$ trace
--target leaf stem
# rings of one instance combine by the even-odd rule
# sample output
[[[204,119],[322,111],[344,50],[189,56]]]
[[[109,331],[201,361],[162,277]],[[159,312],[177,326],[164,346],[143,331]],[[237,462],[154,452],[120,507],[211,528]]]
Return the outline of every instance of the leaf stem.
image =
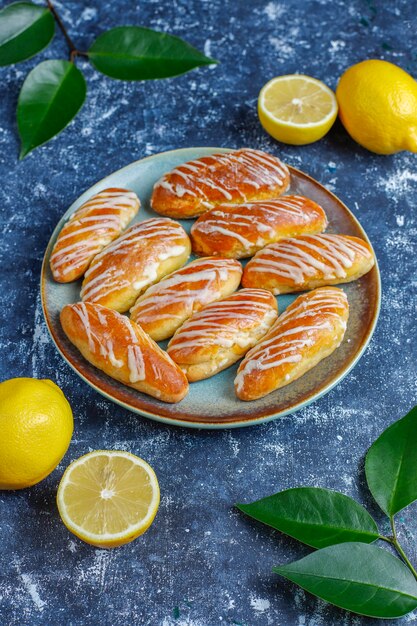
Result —
[[[76,57],[79,56],[87,58],[89,56],[87,52],[85,52],[75,49],[76,50],[72,50],[70,54],[70,61],[73,62]]]
[[[390,523],[392,531],[392,539],[389,540],[395,548],[416,579],[417,581],[417,572],[409,560],[399,542],[397,535],[393,515],[390,518]],[[381,537],[381,539],[387,539],[382,537]]]
[[[388,537],[381,535],[377,538],[390,544],[391,545],[393,545],[393,542],[392,537]]]
[[[70,52],[70,61],[73,62],[76,56],[88,56],[87,53],[79,51],[76,47],[67,30],[62,20],[54,6],[51,0],[46,0],[47,5],[51,12],[60,29],[63,34],[69,48]]]

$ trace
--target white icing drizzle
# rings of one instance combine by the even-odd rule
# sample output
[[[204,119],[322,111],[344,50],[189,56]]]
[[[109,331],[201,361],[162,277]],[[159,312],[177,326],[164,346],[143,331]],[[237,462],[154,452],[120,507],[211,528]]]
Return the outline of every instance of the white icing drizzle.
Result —
[[[322,220],[316,231],[327,226],[325,214],[319,205],[302,196],[284,196],[278,199],[236,205],[222,205],[205,213],[196,221],[191,230],[192,236],[201,236],[205,245],[212,246],[213,250],[217,248],[219,235],[223,241],[222,246],[234,246],[233,240],[237,240],[241,245],[242,253],[247,254],[253,251],[254,247],[262,247],[280,236],[279,229],[281,225],[285,228],[292,226],[307,229],[310,224],[315,227],[317,220]]]
[[[183,254],[186,250],[186,247],[182,245],[172,245],[174,246],[170,247],[168,251],[160,253],[158,256],[158,261],[161,262],[173,257],[179,256]]]
[[[113,191],[105,190],[93,196],[73,213],[69,220],[64,226],[53,249],[50,259],[51,270],[56,278],[63,277],[77,270],[81,272],[87,267],[90,260],[118,235],[134,217],[138,211],[140,203],[135,193],[128,190],[119,189]]]
[[[94,278],[90,279],[86,285],[84,282],[81,290],[81,296],[83,300],[90,299],[92,302],[96,296],[101,297],[103,288],[105,286],[105,294],[108,295],[113,292],[121,289],[129,287],[130,283],[124,276],[124,273],[122,269],[110,268],[109,271],[97,274]],[[103,285],[104,278],[106,283]]]
[[[242,271],[240,264],[233,260],[204,258],[192,262],[185,267],[171,274],[156,285],[152,286],[139,299],[131,310],[132,317],[143,324],[175,317],[180,320],[184,320],[191,316],[196,305],[200,308],[218,298],[223,284],[228,281],[232,271],[241,275]],[[180,308],[177,317],[172,310],[177,304]],[[196,283],[201,283],[198,289],[193,288]]]
[[[142,353],[138,345],[128,345],[128,351],[127,355],[129,372],[130,372],[129,377],[130,382],[134,383],[145,379],[145,367],[143,359]]]
[[[209,221],[201,223],[198,228],[193,226],[192,234],[194,235],[197,230],[207,235],[213,233],[220,234],[226,237],[234,239],[240,242],[245,252],[250,250],[254,243],[233,229],[232,226],[237,223],[232,220],[229,221],[225,220],[215,220],[215,224],[210,224]]]
[[[95,258],[85,274],[85,278],[81,291],[81,299],[95,302],[115,291],[131,288],[139,293],[144,288],[157,280],[158,276],[158,269],[161,263],[172,257],[177,257],[183,254],[187,249],[188,238],[185,232],[178,223],[167,218],[153,218],[133,225],[121,236],[105,248]]]
[[[120,368],[124,365],[124,361],[115,357],[113,345],[113,341],[111,339],[107,339],[100,345],[100,351],[103,356],[108,358],[114,367]]]
[[[278,193],[284,190],[284,183],[288,178],[289,174],[288,169],[278,158],[258,150],[244,149],[225,154],[217,154],[200,158],[181,165],[163,176],[155,185],[154,189],[163,188],[176,197],[181,198],[185,196],[196,197],[203,201],[204,206],[211,207],[219,203],[218,197],[210,199],[211,191],[217,192],[217,195],[227,201],[245,202],[247,198],[241,188],[242,185],[251,185],[256,191],[263,187],[269,190],[278,189]]]
[[[321,234],[317,235],[304,235],[294,238],[284,239],[261,250],[247,266],[246,272],[260,272],[264,274],[272,274],[276,280],[283,279],[288,279],[295,285],[303,285],[309,278],[322,276],[327,280],[343,279],[347,277],[347,271],[359,257],[373,258],[371,253],[364,242],[356,238],[352,238],[342,235]]]
[[[139,292],[144,287],[149,284],[151,284],[156,281],[158,276],[158,272],[159,262],[153,262],[147,264],[144,269],[141,275],[141,280],[137,280],[132,283],[133,288]]]
[[[104,307],[82,302],[70,305],[72,310],[78,317],[88,343],[89,350],[93,356],[100,356],[104,359],[109,361],[114,368],[119,369],[126,367],[128,371],[127,377],[130,383],[134,383],[146,380],[148,375],[157,380],[163,380],[167,372],[160,366],[165,360],[172,368],[172,362],[166,353],[159,348],[140,328],[134,326],[127,317]],[[148,346],[155,354],[155,358],[147,359],[146,364],[143,349]],[[119,377],[122,381],[125,376],[121,373]]]
[[[86,306],[83,302],[72,306],[72,310],[79,316],[81,322],[84,327],[88,341],[89,346],[89,350],[94,353],[96,342],[99,347],[100,345],[100,341],[92,330],[91,327],[88,311]]]
[[[177,332],[169,343],[168,352],[176,354],[180,351],[189,349],[194,350],[199,347],[216,346],[227,349],[237,345],[243,348],[252,345],[261,336],[267,332],[276,317],[276,311],[273,305],[273,297],[267,291],[255,289],[243,289],[220,301],[209,304],[199,312],[193,315]]]
[[[253,348],[246,355],[239,368],[235,381],[237,392],[241,391],[245,383],[245,378],[254,371],[263,371],[273,368],[277,368],[286,363],[299,363],[302,359],[304,349],[315,344],[317,333],[323,330],[331,330],[338,324],[344,332],[346,325],[343,315],[348,306],[346,294],[340,289],[328,287],[323,287],[298,297],[277,320],[265,337]]]

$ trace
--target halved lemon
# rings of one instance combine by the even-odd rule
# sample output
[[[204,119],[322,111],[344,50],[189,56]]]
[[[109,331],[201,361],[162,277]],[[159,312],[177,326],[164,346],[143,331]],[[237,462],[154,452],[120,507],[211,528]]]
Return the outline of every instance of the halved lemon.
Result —
[[[92,545],[102,548],[116,547],[130,542],[145,532],[151,524],[157,512],[160,499],[159,485],[155,473],[148,463],[133,454],[123,451],[108,451],[98,450],[85,455],[71,463],[64,473],[59,486],[57,496],[58,509],[63,522],[67,528],[79,538]]]
[[[334,93],[322,82],[309,76],[296,74],[280,76],[273,79],[266,84],[260,92],[258,100],[258,113],[261,124],[268,133],[277,140],[287,144],[302,145],[314,142],[322,138],[329,130],[335,121],[338,111],[337,101]]]

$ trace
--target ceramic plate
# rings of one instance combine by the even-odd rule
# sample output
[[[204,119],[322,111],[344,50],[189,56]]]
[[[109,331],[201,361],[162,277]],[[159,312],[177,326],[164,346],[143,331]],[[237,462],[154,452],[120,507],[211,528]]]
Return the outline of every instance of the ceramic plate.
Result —
[[[186,161],[217,152],[226,152],[231,150],[215,148],[187,148],[158,154],[133,163],[110,175],[87,190],[74,202],[57,225],[45,253],[41,278],[42,305],[48,329],[60,353],[81,378],[101,394],[130,410],[152,419],[176,425],[200,428],[226,428],[247,426],[268,421],[291,413],[305,406],[326,393],[350,371],[362,355],[375,329],[380,305],[380,279],[377,265],[365,276],[358,281],[342,286],[347,294],[350,306],[350,316],[344,341],[336,351],[305,375],[291,384],[257,401],[243,402],[235,397],[233,383],[238,364],[207,380],[191,384],[189,393],[185,399],[174,405],[161,402],[115,381],[88,363],[68,340],[62,330],[59,321],[59,314],[64,305],[78,301],[81,281],[63,285],[54,282],[49,267],[49,257],[57,236],[68,217],[92,195],[107,187],[125,187],[134,190],[140,198],[142,205],[135,222],[156,216],[149,204],[154,183],[166,172]],[[289,192],[304,195],[318,202],[326,211],[329,222],[328,232],[348,234],[367,239],[366,234],[357,220],[340,200],[316,181],[300,171],[290,167],[292,183]],[[284,295],[278,297],[279,311],[283,312],[296,296]],[[181,222],[187,232],[191,228],[192,220]]]

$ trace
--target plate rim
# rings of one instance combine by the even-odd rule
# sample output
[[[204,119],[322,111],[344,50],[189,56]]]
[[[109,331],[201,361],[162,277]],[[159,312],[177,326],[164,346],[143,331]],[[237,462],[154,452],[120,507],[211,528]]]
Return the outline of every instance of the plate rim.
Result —
[[[49,321],[44,292],[46,281],[46,267],[49,248],[57,233],[61,230],[63,221],[75,210],[74,205],[80,205],[84,196],[89,197],[91,193],[91,189],[99,186],[111,176],[120,174],[138,164],[159,156],[183,152],[187,153],[191,150],[209,150],[221,153],[234,152],[236,148],[230,148],[210,146],[193,146],[182,148],[162,151],[133,161],[103,177],[87,189],[74,200],[58,221],[50,237],[43,256],[40,277],[40,291],[42,312],[50,337],[58,352],[64,360],[77,375],[93,389],[105,398],[134,413],[160,423],[188,428],[206,430],[222,430],[254,426],[272,421],[294,413],[316,401],[325,395],[348,375],[363,355],[367,348],[374,333],[379,317],[381,307],[382,287],[379,266],[375,252],[365,230],[357,218],[340,198],[321,183],[311,176],[300,169],[286,163],[289,169],[295,171],[314,183],[319,185],[343,207],[371,247],[374,254],[377,293],[373,318],[368,326],[367,333],[359,349],[347,367],[327,385],[309,398],[291,406],[285,410],[242,421],[238,421],[223,423],[206,421],[202,422],[193,422],[188,420],[162,416],[143,409],[139,409],[113,396],[90,380],[72,364],[56,341]]]

